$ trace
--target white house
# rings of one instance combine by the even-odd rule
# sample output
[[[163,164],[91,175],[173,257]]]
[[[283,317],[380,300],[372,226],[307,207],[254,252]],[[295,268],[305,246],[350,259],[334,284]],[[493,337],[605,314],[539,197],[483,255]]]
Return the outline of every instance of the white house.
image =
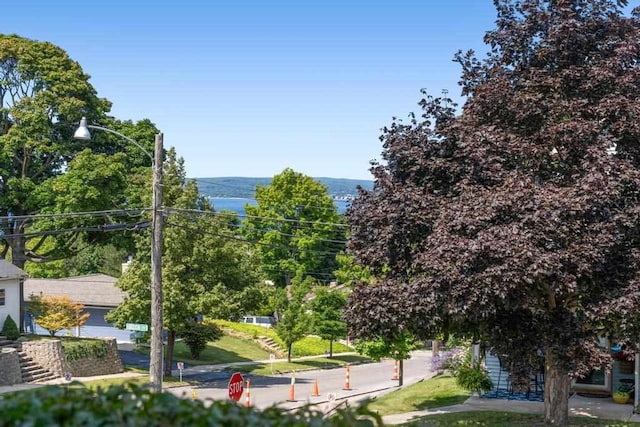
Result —
[[[19,327],[21,323],[22,281],[28,276],[24,271],[3,259],[0,259],[0,330],[9,314]]]

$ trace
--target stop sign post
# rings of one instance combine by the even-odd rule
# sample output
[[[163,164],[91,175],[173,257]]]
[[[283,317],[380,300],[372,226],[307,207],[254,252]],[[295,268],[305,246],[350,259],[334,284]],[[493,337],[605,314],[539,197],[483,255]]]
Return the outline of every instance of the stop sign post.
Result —
[[[243,393],[244,389],[244,378],[240,372],[235,372],[231,377],[228,384],[228,390],[229,398],[235,401],[239,401]]]

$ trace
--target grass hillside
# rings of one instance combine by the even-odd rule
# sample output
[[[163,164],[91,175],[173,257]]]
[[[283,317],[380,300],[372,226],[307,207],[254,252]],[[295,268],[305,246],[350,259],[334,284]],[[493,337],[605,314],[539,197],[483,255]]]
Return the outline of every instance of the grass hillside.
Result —
[[[232,322],[220,320],[213,321],[225,331],[225,335],[233,335],[257,342],[260,337],[265,337],[270,338],[280,346],[280,350],[284,352],[284,344],[273,329],[244,323]],[[329,341],[327,341],[315,336],[307,336],[293,345],[292,352],[292,357],[298,357],[320,355],[329,350]],[[355,351],[351,348],[338,342],[333,342],[333,352],[336,353],[350,352]]]

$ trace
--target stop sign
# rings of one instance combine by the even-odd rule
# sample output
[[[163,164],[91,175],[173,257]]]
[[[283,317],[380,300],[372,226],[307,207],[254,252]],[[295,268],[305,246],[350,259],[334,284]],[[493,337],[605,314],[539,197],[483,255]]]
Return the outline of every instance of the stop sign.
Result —
[[[229,398],[235,401],[239,401],[243,393],[244,387],[244,381],[243,377],[240,372],[235,372],[231,377],[228,384],[228,390]]]

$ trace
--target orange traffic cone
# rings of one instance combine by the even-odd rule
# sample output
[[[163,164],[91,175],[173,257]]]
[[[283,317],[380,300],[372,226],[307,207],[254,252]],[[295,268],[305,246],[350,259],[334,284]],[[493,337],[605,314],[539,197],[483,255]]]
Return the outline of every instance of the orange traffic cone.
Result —
[[[295,370],[291,378],[291,381],[289,393],[289,397],[288,401],[294,402],[295,400]]]
[[[394,360],[394,371],[393,375],[392,380],[399,380],[398,371],[398,361],[396,360]]]
[[[250,407],[250,379],[247,379],[246,384],[245,404],[245,407],[248,408]]]
[[[318,381],[316,378],[314,385],[312,393],[312,396],[320,396],[319,391],[318,385]]]
[[[350,368],[348,364],[346,365],[345,384],[345,388],[344,386],[343,390],[351,390],[350,385]]]

